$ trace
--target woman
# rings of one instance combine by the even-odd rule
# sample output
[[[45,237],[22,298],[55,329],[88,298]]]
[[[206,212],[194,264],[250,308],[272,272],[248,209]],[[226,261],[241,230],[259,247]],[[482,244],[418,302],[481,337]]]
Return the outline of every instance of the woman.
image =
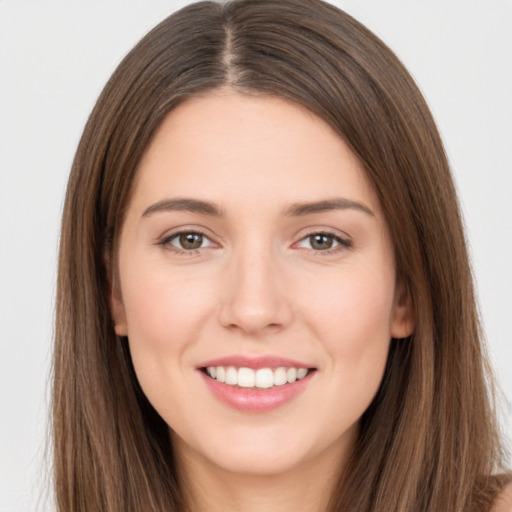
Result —
[[[501,463],[501,452],[487,380],[488,370],[482,350],[470,272],[457,201],[440,138],[424,100],[402,65],[383,43],[348,15],[322,2],[240,0],[223,5],[207,2],[194,4],[169,17],[144,38],[122,62],[103,91],[87,125],[74,162],[65,205],[59,269],[55,363],[54,422],[57,501],[61,510],[234,510],[467,511],[510,510]]]

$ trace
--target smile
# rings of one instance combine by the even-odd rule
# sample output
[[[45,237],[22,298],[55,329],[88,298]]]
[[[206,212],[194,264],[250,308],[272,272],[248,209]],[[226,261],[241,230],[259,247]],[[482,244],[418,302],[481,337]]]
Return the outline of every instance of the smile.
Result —
[[[310,370],[300,367],[291,367],[265,368],[255,369],[244,367],[237,368],[233,366],[209,366],[203,370],[207,375],[218,382],[231,386],[243,388],[266,389],[293,383],[306,377]]]
[[[318,369],[304,362],[276,356],[256,356],[233,355],[203,362],[196,368],[210,392],[222,403],[243,413],[266,413],[281,407],[295,399],[309,388],[316,379]]]

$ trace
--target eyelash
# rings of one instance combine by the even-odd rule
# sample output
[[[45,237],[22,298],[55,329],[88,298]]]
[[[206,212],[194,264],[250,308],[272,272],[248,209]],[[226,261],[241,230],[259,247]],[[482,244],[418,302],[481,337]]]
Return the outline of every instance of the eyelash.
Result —
[[[312,231],[301,238],[295,245],[299,243],[303,242],[315,236],[323,236],[328,237],[338,244],[333,247],[328,249],[322,250],[308,249],[316,256],[320,257],[332,255],[347,249],[351,248],[353,244],[351,240],[343,238],[331,232],[327,231]]]
[[[323,250],[316,250],[312,248],[308,248],[314,255],[320,257],[334,254],[354,246],[351,240],[345,239],[328,231],[312,231],[304,236],[297,242],[293,245],[299,244],[315,236],[323,236],[328,237],[338,244],[331,248]],[[192,230],[188,231],[184,230],[165,237],[156,244],[166,248],[178,255],[189,256],[198,254],[203,247],[195,249],[184,249],[176,246],[171,243],[173,241],[184,235],[199,235],[211,243],[208,247],[214,244],[206,234],[199,230]]]
[[[171,244],[172,241],[178,238],[183,235],[199,235],[211,243],[209,244],[214,244],[204,232],[197,230],[186,230],[177,232],[167,236],[157,243],[156,245],[159,245],[173,252],[178,255],[188,256],[192,256],[198,254],[203,247],[195,249],[184,249]]]

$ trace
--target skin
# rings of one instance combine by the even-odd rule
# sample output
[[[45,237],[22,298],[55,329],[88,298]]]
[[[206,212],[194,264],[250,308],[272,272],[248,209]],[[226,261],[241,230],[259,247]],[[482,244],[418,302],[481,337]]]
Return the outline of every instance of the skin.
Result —
[[[165,119],[142,159],[120,237],[111,302],[118,335],[127,336],[137,377],[150,402],[169,425],[183,483],[193,510],[325,510],[333,484],[357,436],[359,419],[373,399],[381,381],[391,339],[408,336],[415,326],[408,294],[396,279],[392,242],[375,193],[355,155],[326,123],[298,105],[274,97],[241,95],[227,88],[184,102]],[[303,392],[274,411],[250,414],[233,409],[213,396],[196,366],[204,361],[235,354],[279,356],[303,361],[316,369]],[[223,216],[183,210],[158,209],[154,205],[179,197],[215,203]],[[361,204],[292,216],[289,210],[296,204],[335,199]],[[193,251],[181,248],[178,233],[203,232],[202,247]],[[327,233],[320,251],[313,243],[312,233]]]
[[[512,512],[512,481],[505,486],[505,487],[501,493],[498,497],[492,509],[492,512]]]

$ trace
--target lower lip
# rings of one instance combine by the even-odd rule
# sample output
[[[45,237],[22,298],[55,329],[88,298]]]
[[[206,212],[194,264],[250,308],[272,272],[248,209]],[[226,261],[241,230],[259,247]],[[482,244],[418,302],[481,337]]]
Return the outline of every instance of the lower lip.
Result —
[[[258,413],[268,412],[276,409],[291,401],[303,391],[304,391],[311,381],[312,377],[315,372],[309,372],[304,378],[291,383],[266,389],[243,388],[236,386],[227,385],[209,377],[201,371],[199,372],[212,393],[224,403],[235,409],[243,412]]]

